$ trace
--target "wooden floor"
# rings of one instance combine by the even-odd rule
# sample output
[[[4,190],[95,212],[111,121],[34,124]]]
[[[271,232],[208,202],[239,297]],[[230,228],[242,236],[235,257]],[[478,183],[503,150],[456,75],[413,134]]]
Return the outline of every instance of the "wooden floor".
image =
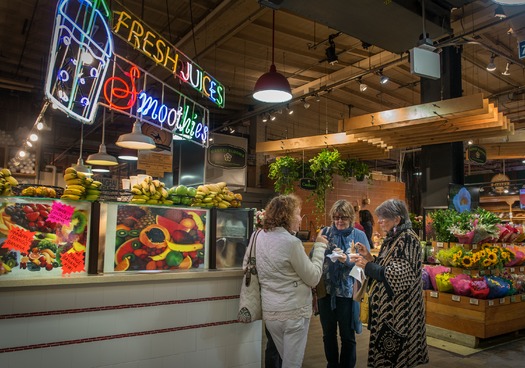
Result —
[[[477,350],[472,355],[472,349],[469,350],[470,355],[464,355],[458,354],[431,346],[429,346],[429,351],[430,363],[423,367],[442,368],[475,368],[484,367],[513,368],[524,365],[525,357],[525,338],[517,336],[516,340],[504,343],[487,348]],[[326,367],[326,361],[324,355],[322,340],[322,332],[319,317],[312,317],[309,332],[307,346],[303,363],[303,368],[322,368]],[[369,335],[368,331],[365,326],[362,334],[357,335],[357,368],[365,368],[367,360]],[[448,345],[444,343],[444,348]]]

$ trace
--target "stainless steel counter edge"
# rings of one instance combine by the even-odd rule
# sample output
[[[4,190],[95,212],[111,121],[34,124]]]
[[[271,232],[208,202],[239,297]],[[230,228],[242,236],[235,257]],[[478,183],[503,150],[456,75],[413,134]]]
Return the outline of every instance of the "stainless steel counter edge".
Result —
[[[242,277],[243,273],[242,269],[236,269],[232,270],[202,270],[178,272],[142,272],[118,273],[76,276],[74,275],[57,278],[10,279],[8,280],[0,280],[0,291],[10,288],[31,287],[61,286],[64,285],[88,285],[135,282],[150,282],[172,280],[204,279],[211,278],[217,278]]]

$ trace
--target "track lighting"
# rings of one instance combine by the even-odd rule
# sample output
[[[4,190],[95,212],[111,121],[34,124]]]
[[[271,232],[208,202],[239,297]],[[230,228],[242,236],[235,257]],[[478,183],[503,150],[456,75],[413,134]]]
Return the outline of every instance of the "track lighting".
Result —
[[[286,108],[288,115],[292,115],[294,111],[293,109],[289,107],[289,106],[288,104]]]
[[[268,120],[268,114],[266,113],[265,112],[262,116],[262,122],[266,123]]]
[[[495,10],[494,17],[501,19],[503,19],[507,17],[504,11],[502,6],[500,5],[498,5]]]
[[[306,100],[306,98],[302,98],[301,100],[305,109],[308,109],[310,106],[310,102],[309,104]]]
[[[320,97],[316,92],[313,96],[315,97],[316,102],[319,102],[320,101]]]
[[[364,83],[363,83],[361,78],[362,77],[358,78],[357,82],[359,83],[359,88],[360,92],[365,92],[367,90],[368,86]]]
[[[330,35],[328,40],[329,44],[329,46],[325,51],[327,61],[332,65],[336,64],[338,61],[338,57],[336,53],[335,44],[336,43],[332,40],[339,34],[334,34]]]
[[[30,141],[35,142],[38,140],[38,135],[33,133],[33,135],[32,133],[29,137]]]
[[[276,120],[276,116],[270,113],[269,116],[269,117],[271,121],[275,121]]]
[[[495,54],[491,54],[490,60],[488,64],[487,65],[486,70],[491,72],[496,70],[496,66],[494,62],[494,60],[496,56]]]
[[[380,84],[384,84],[388,83],[389,79],[389,77],[383,74],[383,70],[381,69],[378,73],[378,74],[380,77]]]
[[[508,61],[506,65],[505,71],[500,74],[507,76],[510,76],[510,73],[509,68],[510,64]]]

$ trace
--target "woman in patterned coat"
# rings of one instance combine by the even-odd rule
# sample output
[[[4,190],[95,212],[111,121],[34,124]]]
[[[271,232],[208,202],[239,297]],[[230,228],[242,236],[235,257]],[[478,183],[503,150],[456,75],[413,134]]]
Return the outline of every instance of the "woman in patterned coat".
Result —
[[[384,202],[376,208],[375,212],[382,230],[387,233],[377,258],[373,257],[364,246],[359,245],[358,250],[361,256],[354,256],[356,265],[362,267],[369,278],[369,322],[370,338],[368,362],[368,367],[387,367],[408,368],[429,362],[426,340],[425,317],[421,275],[422,267],[420,242],[417,235],[413,232],[407,208],[403,200],[391,199]]]

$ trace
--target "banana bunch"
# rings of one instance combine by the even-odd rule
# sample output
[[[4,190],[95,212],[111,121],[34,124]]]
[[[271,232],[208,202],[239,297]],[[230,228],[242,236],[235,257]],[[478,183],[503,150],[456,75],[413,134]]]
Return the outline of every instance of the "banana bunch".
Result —
[[[228,189],[225,182],[221,182],[219,183],[202,185],[198,187],[192,206],[204,207],[207,208],[216,207],[220,208],[241,207],[242,194],[235,194]]]
[[[131,189],[133,196],[130,203],[145,204],[161,204],[170,205],[174,202],[168,198],[168,191],[165,187],[164,183],[157,180],[153,180],[151,176],[148,176],[140,183],[134,185]]]
[[[0,170],[0,196],[11,196],[13,195],[12,191],[12,187],[16,186],[18,185],[18,181],[11,174],[10,170],[6,168],[4,168]]]
[[[78,172],[73,168],[70,167],[65,170],[64,177],[66,187],[62,196],[61,199],[76,200],[87,200],[94,201],[99,199],[100,195],[100,189],[102,185],[101,181],[96,181],[86,175],[82,172]]]

